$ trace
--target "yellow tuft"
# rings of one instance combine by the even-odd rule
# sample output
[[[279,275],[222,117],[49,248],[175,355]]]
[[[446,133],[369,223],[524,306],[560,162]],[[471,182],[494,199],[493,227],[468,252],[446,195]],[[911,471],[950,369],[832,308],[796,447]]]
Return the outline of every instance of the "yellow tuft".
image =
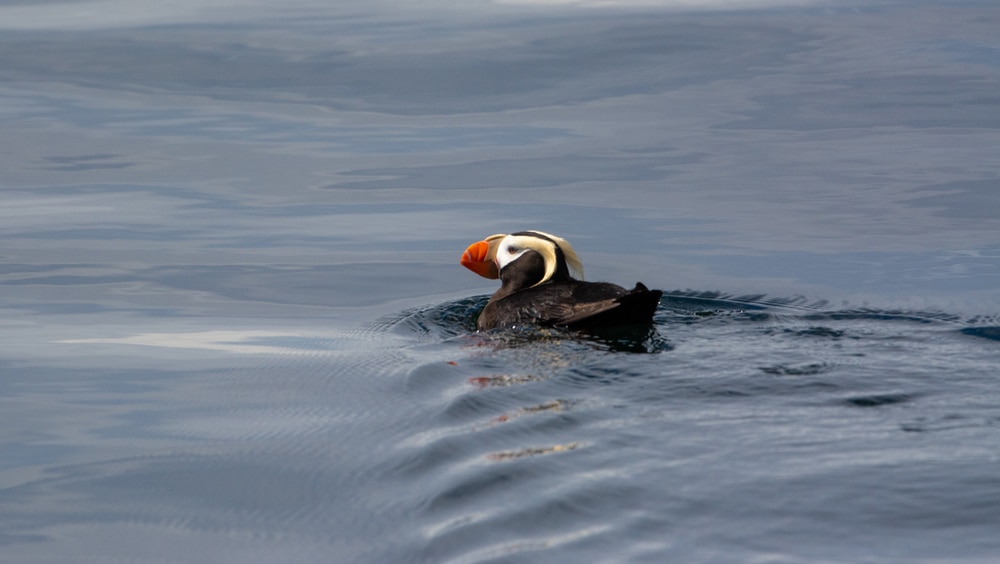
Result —
[[[538,238],[528,235],[510,235],[511,241],[519,247],[536,251],[542,256],[545,266],[545,271],[543,277],[531,287],[540,285],[550,280],[556,270],[558,263],[556,251],[557,246],[562,251],[571,275],[575,275],[579,279],[583,280],[583,270],[582,263],[569,243],[564,239],[544,232],[532,230],[524,233],[538,234]],[[492,239],[488,238],[491,248],[494,252]]]
[[[566,262],[571,275],[580,280],[584,280],[584,269],[581,261],[568,241],[560,237],[551,234],[536,230],[530,230],[529,232],[535,233],[548,238],[555,242],[563,253]],[[546,271],[548,275],[543,282],[554,273],[555,266],[553,258],[552,272],[550,273],[548,267]]]

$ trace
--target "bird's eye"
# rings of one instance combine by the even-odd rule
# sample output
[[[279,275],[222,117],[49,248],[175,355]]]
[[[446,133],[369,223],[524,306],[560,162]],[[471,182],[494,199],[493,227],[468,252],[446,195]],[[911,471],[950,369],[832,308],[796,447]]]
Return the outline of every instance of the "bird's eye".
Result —
[[[507,251],[508,253],[512,254],[516,254],[517,250],[518,249],[514,246],[508,246]]]

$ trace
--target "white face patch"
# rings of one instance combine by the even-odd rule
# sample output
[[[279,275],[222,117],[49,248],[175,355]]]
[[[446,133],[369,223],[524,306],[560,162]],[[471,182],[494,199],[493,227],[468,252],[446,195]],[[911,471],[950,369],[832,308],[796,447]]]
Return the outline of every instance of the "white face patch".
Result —
[[[501,270],[507,265],[519,258],[530,249],[522,244],[518,244],[518,239],[525,239],[522,237],[512,236],[508,235],[501,240],[497,247],[496,256],[497,265]]]

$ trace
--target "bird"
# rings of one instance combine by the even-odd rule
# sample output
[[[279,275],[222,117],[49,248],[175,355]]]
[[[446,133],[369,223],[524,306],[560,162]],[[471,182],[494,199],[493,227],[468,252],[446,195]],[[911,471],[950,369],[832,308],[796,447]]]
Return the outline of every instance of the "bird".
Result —
[[[650,324],[662,294],[662,290],[651,290],[639,282],[630,290],[612,283],[583,281],[583,264],[569,242],[560,237],[536,230],[529,230],[506,234],[495,234],[468,246],[459,263],[482,277],[501,280],[501,286],[490,298],[477,320],[477,328],[482,331],[529,326],[597,329],[627,325]]]

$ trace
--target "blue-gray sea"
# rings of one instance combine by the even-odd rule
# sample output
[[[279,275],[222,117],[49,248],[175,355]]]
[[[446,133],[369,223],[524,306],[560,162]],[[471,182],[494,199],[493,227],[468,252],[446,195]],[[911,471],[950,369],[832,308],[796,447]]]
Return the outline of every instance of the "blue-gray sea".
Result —
[[[991,563],[1000,561],[1000,4],[991,0],[518,0],[514,1],[4,0],[0,2],[0,563],[285,563],[672,562],[695,563]],[[490,234],[540,229],[571,240],[589,278],[665,290],[652,327],[585,334],[555,329],[476,333],[475,317],[496,285],[457,264],[464,247]]]

